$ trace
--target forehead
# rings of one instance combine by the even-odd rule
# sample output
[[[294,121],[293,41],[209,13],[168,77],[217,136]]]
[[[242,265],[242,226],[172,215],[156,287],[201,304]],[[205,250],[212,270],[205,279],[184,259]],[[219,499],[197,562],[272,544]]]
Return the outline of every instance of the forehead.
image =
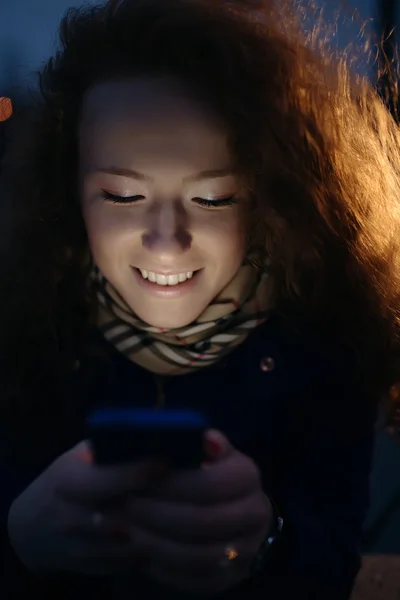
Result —
[[[230,161],[227,133],[223,125],[210,110],[182,90],[176,83],[167,80],[134,78],[134,79],[108,82],[95,86],[86,93],[83,103],[79,131],[82,161],[88,165],[111,160],[121,166],[125,166],[128,159],[151,164],[159,160],[186,163],[202,169],[215,168],[217,161],[224,168]]]

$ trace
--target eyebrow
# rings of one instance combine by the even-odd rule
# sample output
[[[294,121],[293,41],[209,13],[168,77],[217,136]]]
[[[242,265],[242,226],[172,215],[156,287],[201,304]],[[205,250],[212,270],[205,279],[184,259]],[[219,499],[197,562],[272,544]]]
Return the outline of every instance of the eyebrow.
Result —
[[[125,177],[141,181],[146,181],[150,182],[154,179],[141,172],[131,169],[109,166],[111,167],[98,168],[91,170],[89,174],[96,173],[103,173]],[[231,168],[222,168],[224,169],[205,170],[193,175],[187,176],[182,180],[186,183],[210,179],[220,178],[237,174],[235,170]]]

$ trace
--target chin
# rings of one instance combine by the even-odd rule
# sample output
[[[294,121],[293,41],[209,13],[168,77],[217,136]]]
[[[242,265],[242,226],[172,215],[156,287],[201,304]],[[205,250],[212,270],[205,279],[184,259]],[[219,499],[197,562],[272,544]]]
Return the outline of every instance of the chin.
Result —
[[[140,311],[136,311],[137,316],[144,322],[151,326],[161,329],[177,329],[188,326],[196,320],[203,310],[193,313],[192,311],[185,316],[177,309],[174,314],[162,315],[160,310],[155,313],[148,313]]]
[[[155,317],[154,319],[149,318],[145,318],[145,319],[141,317],[142,320],[149,325],[161,329],[178,329],[189,325],[196,319],[187,319],[177,318],[163,319],[159,317]]]

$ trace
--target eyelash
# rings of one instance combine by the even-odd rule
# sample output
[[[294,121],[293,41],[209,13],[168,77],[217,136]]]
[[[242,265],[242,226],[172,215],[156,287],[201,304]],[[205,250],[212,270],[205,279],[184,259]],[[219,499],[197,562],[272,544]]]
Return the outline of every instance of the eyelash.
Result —
[[[144,198],[145,197],[141,195],[125,196],[127,197],[122,196],[119,196],[106,191],[107,190],[102,190],[102,194],[105,201],[110,201],[115,204],[131,204],[136,202]]]
[[[235,203],[236,201],[234,197],[235,196],[230,196],[228,197],[212,200],[201,198],[194,198],[199,205],[204,207],[211,208],[217,208],[222,207],[229,206]]]
[[[233,205],[236,201],[233,195],[228,197],[212,200],[197,197],[193,199],[201,206],[208,208],[218,208]],[[144,198],[144,196],[140,195],[126,196],[126,197],[113,194],[104,190],[102,190],[103,197],[106,201],[110,201],[115,204],[132,204]]]

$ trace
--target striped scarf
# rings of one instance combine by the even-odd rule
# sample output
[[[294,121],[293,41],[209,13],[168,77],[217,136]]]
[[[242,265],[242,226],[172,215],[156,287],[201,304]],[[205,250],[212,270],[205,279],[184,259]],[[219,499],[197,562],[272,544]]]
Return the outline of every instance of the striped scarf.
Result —
[[[182,328],[166,330],[154,327],[140,320],[132,311],[115,289],[105,278],[96,266],[92,269],[91,278],[98,303],[98,327],[105,338],[118,350],[135,363],[149,371],[161,375],[171,375],[189,373],[199,368],[209,366],[217,362],[245,340],[251,331],[267,319],[272,308],[272,282],[271,277],[249,265],[243,265],[231,281],[194,322]]]

